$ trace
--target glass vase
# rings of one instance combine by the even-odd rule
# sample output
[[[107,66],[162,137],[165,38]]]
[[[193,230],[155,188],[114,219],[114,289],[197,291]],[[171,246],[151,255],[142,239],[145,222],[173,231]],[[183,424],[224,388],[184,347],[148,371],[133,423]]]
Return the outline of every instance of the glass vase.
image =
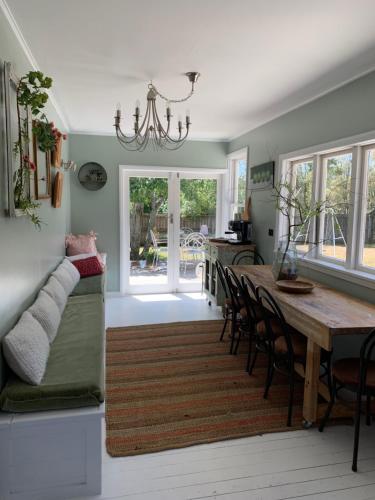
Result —
[[[289,244],[284,240],[280,241],[277,249],[274,253],[274,259],[272,268],[272,272],[274,277],[276,281],[281,280],[296,280],[298,276],[297,259],[297,253],[296,246],[294,242],[289,242]]]

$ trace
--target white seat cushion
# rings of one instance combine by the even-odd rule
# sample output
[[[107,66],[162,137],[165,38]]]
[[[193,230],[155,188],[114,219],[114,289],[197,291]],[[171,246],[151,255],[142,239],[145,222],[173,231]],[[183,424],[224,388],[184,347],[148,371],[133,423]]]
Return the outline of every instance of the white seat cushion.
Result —
[[[46,333],[39,322],[27,311],[25,311],[16,325],[3,339],[3,349],[4,355],[9,366],[23,381],[33,385],[39,385],[43,379],[49,355],[50,347],[49,341]]]
[[[62,316],[67,300],[67,294],[65,290],[58,280],[53,276],[51,276],[46,285],[41,289],[50,295],[55,302]]]
[[[61,314],[57,305],[50,295],[43,290],[41,290],[35,302],[28,310],[32,315],[41,325],[45,331],[49,339],[49,342],[52,343],[56,336],[61,319]]]

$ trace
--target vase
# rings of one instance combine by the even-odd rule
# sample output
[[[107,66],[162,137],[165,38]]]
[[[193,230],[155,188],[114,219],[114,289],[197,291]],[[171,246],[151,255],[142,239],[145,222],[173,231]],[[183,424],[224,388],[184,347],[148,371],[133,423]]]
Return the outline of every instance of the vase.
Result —
[[[14,211],[14,216],[17,217],[21,217],[26,216],[26,215],[23,209],[15,208]]]
[[[62,137],[60,137],[56,139],[56,143],[55,147],[51,152],[51,163],[53,167],[57,167],[58,169],[61,165],[62,155]]]
[[[274,253],[274,259],[272,268],[272,272],[274,277],[276,281],[281,280],[293,280],[297,279],[298,275],[297,258],[297,253],[296,246],[294,242],[289,242],[289,244],[284,240],[279,242],[277,250]]]

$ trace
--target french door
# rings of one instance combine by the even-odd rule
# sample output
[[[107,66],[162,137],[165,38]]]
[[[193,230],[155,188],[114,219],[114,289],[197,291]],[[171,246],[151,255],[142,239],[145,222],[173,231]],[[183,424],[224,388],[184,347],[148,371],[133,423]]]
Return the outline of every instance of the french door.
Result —
[[[135,169],[120,167],[120,214],[121,292],[133,294],[146,293],[157,293],[177,291],[197,291],[201,289],[202,282],[205,242],[207,238],[215,236],[221,232],[220,224],[222,207],[221,202],[222,173],[210,170],[201,171],[197,169],[180,172],[168,170],[161,167],[153,170],[149,168]]]

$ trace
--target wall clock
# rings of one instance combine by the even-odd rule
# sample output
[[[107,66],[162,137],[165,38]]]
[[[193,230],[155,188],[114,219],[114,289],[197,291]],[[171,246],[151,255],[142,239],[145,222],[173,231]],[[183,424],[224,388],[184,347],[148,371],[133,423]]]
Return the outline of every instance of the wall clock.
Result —
[[[100,189],[106,184],[107,180],[107,175],[106,171],[103,166],[95,162],[88,162],[81,166],[79,171],[78,176],[79,181],[84,188],[91,191],[95,191]]]

